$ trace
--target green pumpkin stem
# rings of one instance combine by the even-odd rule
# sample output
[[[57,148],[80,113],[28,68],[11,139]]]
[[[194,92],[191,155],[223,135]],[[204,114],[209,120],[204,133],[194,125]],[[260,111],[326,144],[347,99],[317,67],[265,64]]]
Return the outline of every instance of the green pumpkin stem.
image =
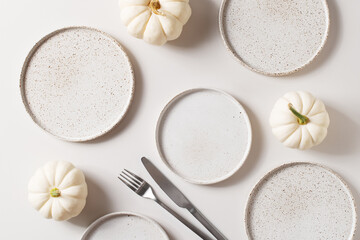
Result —
[[[61,193],[59,189],[58,188],[54,188],[50,190],[50,194],[52,198],[53,197],[56,198],[61,196]]]
[[[298,123],[301,125],[306,125],[310,121],[308,117],[301,114],[297,111],[295,109],[291,103],[288,104],[290,110],[297,118]]]

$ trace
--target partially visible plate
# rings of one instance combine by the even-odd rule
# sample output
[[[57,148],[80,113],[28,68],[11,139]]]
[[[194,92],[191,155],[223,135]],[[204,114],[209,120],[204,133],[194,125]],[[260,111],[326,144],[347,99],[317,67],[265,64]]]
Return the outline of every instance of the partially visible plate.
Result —
[[[22,70],[20,84],[22,98],[27,111],[37,125],[46,131],[59,138],[70,141],[85,141],[93,139],[107,133],[123,118],[129,107],[134,93],[134,79],[132,67],[126,54],[118,41],[107,34],[95,29],[84,27],[71,27],[58,30],[46,36],[35,45],[27,57]]]
[[[245,219],[247,232],[249,239],[256,240],[312,240],[316,239],[333,240],[352,240],[356,230],[357,218],[356,207],[353,196],[347,185],[341,177],[330,169],[317,164],[301,162],[296,162],[283,165],[273,170],[263,177],[255,187],[250,195],[247,205]]]
[[[226,46],[235,57],[244,65],[254,71],[267,75],[273,76],[286,75],[297,71],[311,62],[319,53],[326,41],[328,34],[330,21],[328,6],[326,0],[293,0],[289,1],[281,0],[223,0],[220,12],[220,31]]]
[[[160,115],[157,126],[156,133],[156,137],[157,147],[162,159],[173,172],[187,181],[198,184],[212,184],[226,179],[233,175],[243,164],[247,157],[250,150],[252,138],[252,134],[250,122],[245,110],[239,102],[227,93],[218,90],[201,88],[188,90],[178,95],[167,104]]]
[[[156,240],[169,240],[169,238],[165,232],[160,225],[149,218],[138,214],[126,212],[119,212],[117,213],[112,213],[104,216],[100,218],[90,225],[82,236],[81,240]]]

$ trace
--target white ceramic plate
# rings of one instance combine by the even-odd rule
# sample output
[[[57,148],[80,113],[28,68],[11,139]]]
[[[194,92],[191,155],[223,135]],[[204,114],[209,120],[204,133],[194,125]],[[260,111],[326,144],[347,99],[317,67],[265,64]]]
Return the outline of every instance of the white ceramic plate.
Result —
[[[220,31],[226,46],[239,61],[252,70],[263,74],[273,76],[286,75],[295,72],[311,62],[319,53],[326,41],[329,29],[329,13],[326,0],[293,0],[289,1],[279,0],[223,0],[220,12]]]
[[[241,167],[248,155],[250,149],[252,137],[250,122],[244,109],[239,102],[229,95],[221,91],[210,89],[191,89],[180,94],[170,101],[163,110],[159,118],[156,131],[156,139],[158,150],[163,160],[172,171],[187,181],[198,184],[212,184],[226,179],[232,175]]]
[[[119,212],[117,213],[112,213],[104,216],[100,218],[90,225],[82,236],[81,240],[156,240],[169,240],[168,236],[159,224],[148,218],[144,216],[138,214],[126,212]]]
[[[250,196],[247,204],[245,221],[249,239],[258,240],[312,240],[316,239],[337,240],[349,240],[353,238],[355,232],[357,219],[356,213],[356,209],[353,196],[346,184],[338,175],[331,170],[316,164],[299,162],[295,163],[286,164],[269,172],[255,187]]]
[[[35,45],[27,57],[22,70],[20,85],[23,101],[27,111],[37,125],[46,131],[62,139],[70,141],[85,141],[93,139],[104,134],[110,130],[123,118],[129,107],[134,91],[134,80],[132,67],[126,54],[118,42],[110,36],[95,29],[84,27],[72,27],[58,30],[46,36]]]

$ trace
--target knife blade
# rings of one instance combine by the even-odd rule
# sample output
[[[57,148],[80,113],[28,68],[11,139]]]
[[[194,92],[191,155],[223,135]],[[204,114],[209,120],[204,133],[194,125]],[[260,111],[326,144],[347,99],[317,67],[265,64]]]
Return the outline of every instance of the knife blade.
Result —
[[[154,165],[151,161],[144,157],[142,157],[141,160],[143,164],[151,176],[163,191],[167,194],[170,199],[176,203],[179,207],[187,209],[210,233],[218,240],[227,240],[223,234],[208,220],[205,217],[187,198],[160,170]]]

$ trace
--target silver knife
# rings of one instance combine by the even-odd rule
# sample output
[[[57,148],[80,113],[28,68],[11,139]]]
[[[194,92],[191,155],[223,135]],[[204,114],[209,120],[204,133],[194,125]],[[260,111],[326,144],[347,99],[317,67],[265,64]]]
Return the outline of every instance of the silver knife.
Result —
[[[144,157],[142,157],[141,161],[149,173],[155,181],[160,187],[179,207],[187,209],[217,240],[227,240],[227,238],[208,220],[205,217],[186,197],[169,179],[167,179],[165,175],[161,173],[151,161]]]

